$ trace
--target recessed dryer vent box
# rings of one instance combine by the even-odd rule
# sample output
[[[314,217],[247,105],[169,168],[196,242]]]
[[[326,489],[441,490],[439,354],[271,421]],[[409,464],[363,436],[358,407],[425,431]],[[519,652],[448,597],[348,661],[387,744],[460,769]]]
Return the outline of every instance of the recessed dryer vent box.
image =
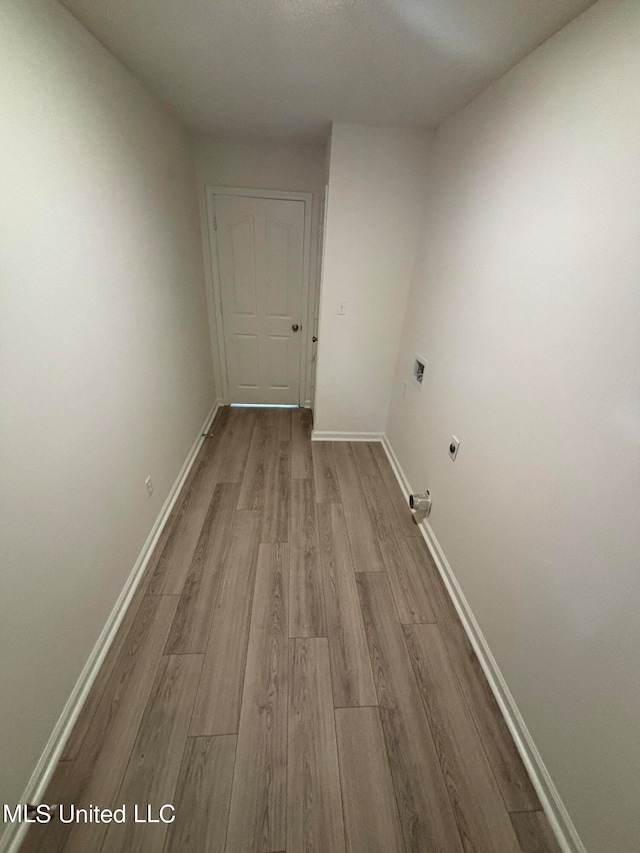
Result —
[[[428,361],[421,356],[416,354],[414,359],[411,380],[414,386],[421,390],[423,387],[427,362]]]

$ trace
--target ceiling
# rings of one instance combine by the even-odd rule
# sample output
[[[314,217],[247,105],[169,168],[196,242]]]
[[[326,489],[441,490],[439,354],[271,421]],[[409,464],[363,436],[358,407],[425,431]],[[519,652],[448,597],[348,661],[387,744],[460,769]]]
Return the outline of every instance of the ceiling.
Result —
[[[591,5],[595,0],[108,0],[60,0],[120,60],[195,133],[237,139],[265,139],[316,144],[326,141],[331,121],[433,127],[448,114],[461,107],[542,42]]]

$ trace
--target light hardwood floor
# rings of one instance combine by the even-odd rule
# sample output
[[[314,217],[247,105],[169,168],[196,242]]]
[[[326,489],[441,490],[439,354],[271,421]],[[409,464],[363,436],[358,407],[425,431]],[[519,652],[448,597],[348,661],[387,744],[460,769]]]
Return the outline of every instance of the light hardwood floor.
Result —
[[[558,853],[557,845],[483,674],[379,444],[310,442],[310,414],[304,410],[223,409],[218,413],[63,754],[43,801],[106,808],[128,806],[127,824],[34,824],[22,847],[22,853],[339,853],[463,853]],[[157,809],[168,802],[176,808],[174,823],[134,823],[133,806]]]

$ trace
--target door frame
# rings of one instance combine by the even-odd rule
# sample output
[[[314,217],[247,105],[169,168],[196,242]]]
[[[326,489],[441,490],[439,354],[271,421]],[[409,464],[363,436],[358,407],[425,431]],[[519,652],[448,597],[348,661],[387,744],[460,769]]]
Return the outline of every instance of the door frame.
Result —
[[[205,190],[205,201],[210,268],[211,299],[210,304],[213,308],[222,386],[220,390],[223,404],[228,405],[230,401],[227,366],[227,359],[221,303],[221,291],[218,258],[217,233],[214,227],[214,200],[216,195],[221,195],[278,200],[300,201],[304,203],[303,260],[302,285],[302,316],[300,321],[303,333],[300,348],[299,387],[298,406],[309,405],[308,373],[307,368],[310,355],[310,347],[313,331],[310,327],[313,315],[312,307],[309,303],[312,290],[310,283],[310,257],[311,239],[312,193],[206,185]]]

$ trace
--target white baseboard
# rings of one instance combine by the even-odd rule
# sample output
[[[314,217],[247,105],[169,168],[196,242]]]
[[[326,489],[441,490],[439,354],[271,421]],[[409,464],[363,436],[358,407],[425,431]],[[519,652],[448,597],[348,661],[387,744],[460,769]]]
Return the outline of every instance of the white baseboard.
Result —
[[[587,853],[584,846],[545,765],[470,606],[440,545],[428,521],[424,520],[419,527],[485,675],[507,725],[559,845],[563,853]],[[406,476],[386,435],[383,438],[383,446],[397,480],[406,497],[413,491]]]
[[[384,433],[354,432],[342,432],[324,431],[312,430],[311,441],[339,441],[362,442],[382,442],[384,438]]]
[[[56,724],[20,799],[20,803],[37,803],[41,801],[76,721],[127,610],[136,589],[143,575],[154,548],[176,502],[203,441],[222,402],[217,398],[196,438],[124,586]],[[29,825],[22,823],[8,823],[0,839],[0,853],[17,853]]]

